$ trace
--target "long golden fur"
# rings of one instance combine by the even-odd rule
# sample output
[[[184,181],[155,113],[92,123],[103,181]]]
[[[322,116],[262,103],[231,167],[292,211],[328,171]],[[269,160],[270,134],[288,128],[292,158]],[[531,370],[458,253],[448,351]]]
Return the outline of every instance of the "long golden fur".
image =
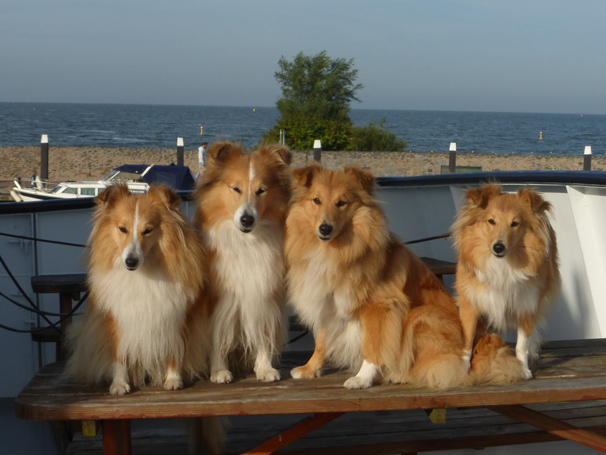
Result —
[[[513,194],[503,193],[501,186],[493,183],[467,190],[466,196],[467,202],[460,211],[453,226],[453,236],[458,258],[456,288],[465,338],[465,348],[469,357],[478,318],[497,331],[518,330],[516,356],[522,365],[524,377],[528,379],[533,376],[529,368],[529,357],[538,356],[539,344],[538,331],[534,329],[543,319],[546,312],[559,296],[561,282],[558,267],[558,258],[556,236],[549,220],[552,205],[539,194],[528,188],[524,188]]]
[[[291,206],[286,220],[285,249],[288,269],[287,278],[289,300],[302,322],[312,328],[316,339],[315,352],[306,365],[294,369],[291,373],[294,378],[309,378],[318,376],[327,359],[340,366],[354,369],[359,372],[344,383],[347,388],[368,388],[379,378],[435,388],[446,388],[494,379],[504,381],[517,379],[515,369],[500,375],[494,373],[495,357],[511,366],[511,357],[499,338],[485,340],[472,375],[468,375],[468,370],[463,358],[463,335],[457,308],[450,294],[419,258],[401,243],[388,229],[386,216],[374,197],[374,179],[368,172],[352,167],[334,171],[314,165],[294,170]]]
[[[179,197],[173,190],[163,186],[152,186],[146,195],[132,195],[125,184],[110,186],[96,198],[96,208],[92,218],[93,226],[89,241],[90,247],[88,280],[90,293],[83,317],[71,326],[69,337],[74,349],[69,361],[68,371],[79,379],[94,383],[105,381],[111,383],[109,391],[113,395],[121,395],[129,392],[132,385],[139,388],[147,384],[160,385],[169,390],[180,389],[183,383],[207,374],[208,318],[209,309],[204,293],[208,277],[208,261],[199,234],[181,210]]]
[[[208,152],[207,168],[195,192],[197,207],[194,219],[203,232],[203,239],[211,257],[211,282],[215,291],[212,319],[211,382],[228,383],[233,379],[232,368],[243,366],[247,368],[252,365],[260,381],[278,381],[279,373],[272,365],[272,361],[280,352],[285,334],[285,317],[283,301],[285,268],[283,254],[283,228],[290,192],[290,178],[288,167],[292,155],[287,148],[275,145],[262,146],[257,153],[244,154],[240,145],[224,142],[212,144]]]

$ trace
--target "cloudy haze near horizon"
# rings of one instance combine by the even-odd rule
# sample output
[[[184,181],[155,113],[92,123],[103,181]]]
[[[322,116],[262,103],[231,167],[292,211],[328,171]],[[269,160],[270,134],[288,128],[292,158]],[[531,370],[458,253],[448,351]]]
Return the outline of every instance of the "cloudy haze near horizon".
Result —
[[[398,0],[380,1],[269,1],[113,0],[95,1],[73,0],[3,0],[0,6],[0,102],[36,102],[216,105],[272,107],[281,92],[274,77],[281,55],[290,60],[299,52],[313,55],[325,50],[331,58],[353,59],[363,89],[358,93],[361,103],[354,102],[351,108],[515,112],[606,114],[606,62],[604,58],[606,2],[598,0],[555,0],[521,1],[437,0],[429,2]]]

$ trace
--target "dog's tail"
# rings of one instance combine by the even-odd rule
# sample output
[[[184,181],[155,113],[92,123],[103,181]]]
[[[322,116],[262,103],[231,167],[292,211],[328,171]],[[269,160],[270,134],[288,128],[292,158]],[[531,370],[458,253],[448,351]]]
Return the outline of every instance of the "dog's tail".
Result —
[[[451,316],[435,308],[425,306],[413,309],[408,317],[404,330],[402,348],[401,378],[400,382],[407,382],[417,386],[422,386],[434,389],[448,389],[469,384],[469,377],[466,366],[459,349],[454,348],[452,339],[460,339],[460,332],[456,323],[456,318],[451,321],[446,321]]]
[[[522,366],[516,357],[512,348],[507,345],[507,343],[496,334],[492,333],[486,333],[479,336],[474,346],[471,364],[470,379],[472,384],[492,383],[495,384],[506,384],[516,382],[524,378]]]
[[[202,418],[193,418],[187,419],[189,438],[189,455],[198,455],[202,454],[215,455],[220,455],[224,448],[226,435],[225,432],[225,427],[227,424],[226,419],[218,417],[206,417]]]

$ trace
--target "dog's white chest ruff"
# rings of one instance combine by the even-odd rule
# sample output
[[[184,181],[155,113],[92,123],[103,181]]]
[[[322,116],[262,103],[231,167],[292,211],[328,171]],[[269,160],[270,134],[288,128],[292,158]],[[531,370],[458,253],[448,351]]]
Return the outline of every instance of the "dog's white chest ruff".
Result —
[[[505,331],[517,328],[519,319],[523,315],[537,312],[538,307],[539,289],[538,283],[534,279],[511,266],[505,259],[497,258],[489,258],[483,271],[475,270],[476,279],[482,285],[481,290],[470,291],[467,296],[474,305],[486,318],[491,327],[499,331]]]
[[[221,290],[221,300],[229,300],[244,307],[249,306],[252,302],[270,297],[278,290],[282,284],[285,269],[282,246],[282,233],[279,227],[270,222],[261,221],[252,233],[243,233],[237,229],[231,221],[227,221],[212,229],[207,235],[207,240],[210,248],[216,251],[214,266],[218,280],[217,284]]]
[[[289,280],[289,287],[290,302],[295,308],[297,313],[305,324],[312,327],[316,333],[321,326],[324,330],[327,342],[328,353],[335,363],[341,366],[358,369],[362,361],[362,328],[359,319],[343,317],[350,305],[347,292],[336,298],[333,291],[338,283],[338,278],[330,266],[330,261],[324,260],[321,255],[311,255],[300,280]]]
[[[193,297],[186,293],[180,285],[161,273],[154,273],[142,268],[135,271],[128,271],[120,265],[108,274],[93,276],[98,303],[101,308],[111,314],[119,329],[118,358],[128,359],[129,362],[136,362],[148,368],[165,363],[168,356],[181,357],[184,348],[181,335],[185,321],[188,301]]]
[[[261,220],[252,232],[244,233],[237,229],[231,220],[212,228],[205,236],[209,249],[217,251],[213,265],[215,273],[219,299],[212,317],[213,335],[215,350],[225,355],[237,346],[244,346],[250,353],[264,348],[272,354],[278,349],[276,344],[282,333],[283,306],[281,301],[283,296],[285,265],[283,256],[282,229],[273,222]]]

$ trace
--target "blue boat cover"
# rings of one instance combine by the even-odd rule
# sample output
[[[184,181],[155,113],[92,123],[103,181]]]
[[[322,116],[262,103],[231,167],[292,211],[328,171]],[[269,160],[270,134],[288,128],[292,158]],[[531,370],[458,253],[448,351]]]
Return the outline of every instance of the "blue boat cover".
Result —
[[[196,182],[191,170],[187,166],[167,165],[153,165],[151,169],[143,176],[143,180],[150,185],[153,183],[164,183],[177,190],[192,190]],[[141,174],[150,166],[142,164],[126,164],[114,169],[123,172],[135,174]]]

